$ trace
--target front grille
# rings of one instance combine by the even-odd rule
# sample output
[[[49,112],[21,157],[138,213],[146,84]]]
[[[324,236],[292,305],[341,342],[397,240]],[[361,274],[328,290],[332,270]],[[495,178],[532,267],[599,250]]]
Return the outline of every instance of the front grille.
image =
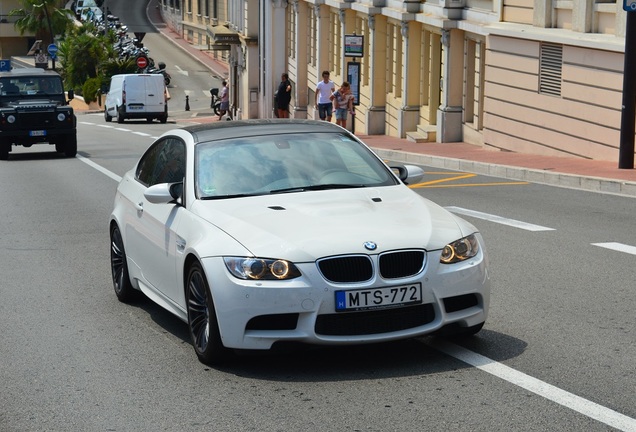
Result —
[[[317,319],[315,327],[316,334],[332,336],[351,336],[377,334],[403,330],[424,325],[433,321],[435,317],[433,306],[429,304],[415,306],[368,311],[320,315]]]
[[[467,295],[462,295],[443,299],[444,306],[447,313],[455,312],[460,310],[467,309],[474,306],[478,305],[478,300],[476,294],[465,294]]]
[[[370,280],[373,275],[373,267],[370,258],[364,255],[351,256],[328,258],[319,261],[318,266],[322,274],[327,280],[338,283],[345,283],[362,282]]]
[[[388,279],[407,277],[412,276],[418,273],[423,269],[426,255],[424,251],[420,250],[415,250],[411,251],[399,251],[382,254],[379,259],[380,273],[383,278]]]
[[[17,123],[20,128],[32,130],[41,129],[47,130],[54,129],[61,127],[68,127],[68,122],[61,122],[57,120],[57,112],[48,110],[46,111],[18,111],[17,119],[18,119]]]

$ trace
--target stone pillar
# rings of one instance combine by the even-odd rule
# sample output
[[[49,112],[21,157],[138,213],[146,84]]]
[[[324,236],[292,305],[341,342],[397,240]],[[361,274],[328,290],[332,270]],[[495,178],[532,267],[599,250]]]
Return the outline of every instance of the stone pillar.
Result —
[[[370,54],[369,59],[370,65],[369,69],[370,105],[367,111],[366,116],[367,134],[372,135],[385,135],[385,121],[386,113],[385,109],[386,99],[386,89],[385,85],[386,79],[386,24],[387,20],[385,16],[379,15],[369,15],[368,20],[368,25],[370,32]]]
[[[292,86],[292,92],[293,96],[292,101],[294,105],[292,114],[291,112],[289,117],[298,118],[307,118],[308,94],[304,85],[307,81],[308,63],[308,54],[309,44],[307,43],[309,35],[308,36],[309,29],[307,24],[308,16],[308,6],[306,2],[300,2],[296,1],[294,4],[294,12],[296,15],[296,56],[295,60],[296,66],[296,70],[295,85]],[[299,88],[299,83],[303,83],[302,88]]]
[[[440,142],[459,142],[463,140],[462,127],[463,69],[463,31],[455,29],[450,30],[442,29],[442,43],[443,47],[442,52],[443,59],[442,63],[443,67],[442,76],[442,97],[437,115],[437,140]]]
[[[406,132],[415,131],[419,120],[419,102],[420,98],[419,91],[419,73],[421,65],[420,45],[421,43],[419,36],[418,26],[413,23],[403,21],[401,24],[401,32],[403,44],[402,46],[404,54],[402,62],[402,101],[403,105],[399,111],[398,126],[398,136],[402,138],[406,138]]]

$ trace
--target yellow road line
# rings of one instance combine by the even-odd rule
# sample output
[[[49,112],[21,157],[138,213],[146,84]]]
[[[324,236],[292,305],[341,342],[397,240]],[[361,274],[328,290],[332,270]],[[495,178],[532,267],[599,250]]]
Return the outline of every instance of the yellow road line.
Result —
[[[412,185],[408,187],[415,188],[441,188],[464,187],[474,187],[489,186],[512,185],[526,185],[530,182],[494,182],[492,183],[486,183],[464,184],[444,184],[446,185],[437,184],[435,185],[427,183],[420,183]]]

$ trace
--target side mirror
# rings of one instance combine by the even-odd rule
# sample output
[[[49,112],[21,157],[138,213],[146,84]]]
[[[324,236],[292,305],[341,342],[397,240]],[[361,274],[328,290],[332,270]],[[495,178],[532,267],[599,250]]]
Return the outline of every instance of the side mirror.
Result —
[[[162,183],[151,186],[144,191],[144,197],[150,202],[156,204],[179,203],[183,193],[183,182],[177,183]]]
[[[68,100],[70,100],[74,99],[74,91],[73,89],[69,89],[67,93],[68,97]]]
[[[413,165],[392,164],[390,167],[391,169],[402,182],[407,185],[417,184],[423,179],[424,175],[424,171],[421,167]]]

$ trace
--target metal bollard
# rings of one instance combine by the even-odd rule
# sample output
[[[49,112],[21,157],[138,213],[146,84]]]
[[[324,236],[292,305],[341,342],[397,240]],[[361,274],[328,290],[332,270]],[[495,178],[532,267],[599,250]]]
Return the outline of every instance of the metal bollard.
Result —
[[[190,111],[189,98],[188,94],[187,96],[186,94],[185,110],[186,111]]]

